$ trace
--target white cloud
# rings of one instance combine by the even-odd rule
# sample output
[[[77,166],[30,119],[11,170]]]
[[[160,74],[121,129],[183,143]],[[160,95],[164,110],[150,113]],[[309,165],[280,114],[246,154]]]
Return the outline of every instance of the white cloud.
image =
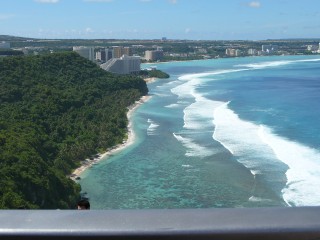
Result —
[[[185,31],[185,33],[187,33],[191,32],[191,29],[190,28],[186,28]]]
[[[61,0],[34,0],[35,2],[42,3],[49,3],[52,4],[57,3]]]
[[[261,7],[261,3],[257,1],[253,1],[249,3],[248,2],[248,6],[254,8],[260,8]]]

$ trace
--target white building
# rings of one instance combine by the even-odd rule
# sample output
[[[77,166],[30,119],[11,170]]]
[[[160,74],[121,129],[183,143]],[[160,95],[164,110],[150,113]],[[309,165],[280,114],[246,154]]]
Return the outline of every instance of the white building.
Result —
[[[100,50],[96,52],[96,60],[101,62],[104,63],[111,59],[112,57],[113,59],[113,49],[109,49],[108,48],[104,49],[100,49]]]
[[[262,52],[270,54],[268,53],[274,53],[274,52],[278,51],[278,46],[276,45],[262,45]]]
[[[255,49],[248,49],[248,55],[257,55],[257,50]]]
[[[307,45],[307,51],[315,51],[319,50],[318,46],[316,45]]]
[[[123,55],[122,57],[118,58],[113,58],[109,60],[105,63],[99,66],[103,69],[110,72],[120,74],[125,74],[136,73],[140,72],[141,69],[140,64],[141,66],[141,61],[139,56],[131,56]]]
[[[10,49],[10,43],[8,42],[2,41],[4,42],[0,42],[0,49]]]
[[[73,47],[73,51],[78,53],[79,55],[92,61],[96,60],[95,59],[94,52],[94,48],[92,47],[76,46],[78,47]]]
[[[239,49],[227,48],[225,52],[226,55],[229,56],[235,57],[240,56],[241,56],[241,51]]]
[[[145,51],[145,60],[150,61],[157,61],[162,59],[163,57],[163,51],[159,49],[155,50],[151,50]]]

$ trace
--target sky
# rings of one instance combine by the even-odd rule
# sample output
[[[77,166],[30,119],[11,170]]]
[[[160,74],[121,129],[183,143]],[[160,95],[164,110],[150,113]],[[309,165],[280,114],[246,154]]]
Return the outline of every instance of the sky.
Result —
[[[239,0],[0,0],[0,35],[8,35],[26,37],[50,39],[160,39],[164,36],[168,39],[211,40],[255,40],[297,38],[320,38],[320,0],[257,0],[253,1]]]

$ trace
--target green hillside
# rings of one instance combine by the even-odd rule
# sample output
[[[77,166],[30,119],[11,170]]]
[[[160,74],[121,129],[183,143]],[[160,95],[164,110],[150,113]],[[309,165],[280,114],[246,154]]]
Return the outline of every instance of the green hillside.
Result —
[[[127,133],[127,107],[133,103],[148,92],[146,84],[141,78],[129,76],[116,76],[101,69],[93,63],[71,52],[38,56],[28,56],[8,57],[0,61],[0,186],[0,209],[22,208],[61,209],[74,207],[79,196],[80,186],[65,176],[79,165],[79,161],[95,153],[103,151],[109,147],[122,142]]]

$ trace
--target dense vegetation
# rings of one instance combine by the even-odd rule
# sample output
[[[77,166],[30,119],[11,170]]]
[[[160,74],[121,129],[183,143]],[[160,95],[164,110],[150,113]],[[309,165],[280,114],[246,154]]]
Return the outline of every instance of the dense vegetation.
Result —
[[[10,49],[6,50],[0,49],[0,56],[14,56],[23,55],[23,52],[21,51],[12,50]]]
[[[140,75],[145,78],[147,77],[148,78],[169,78],[170,76],[170,75],[160,70],[154,69],[150,70],[142,70],[140,71]]]
[[[126,108],[148,92],[145,82],[141,78],[130,76],[116,76],[101,69],[93,63],[72,52],[37,56],[18,56],[4,58],[0,63],[0,191],[0,209],[25,208],[39,208],[43,209],[66,208],[73,208],[79,196],[80,186],[66,176],[79,165],[79,161],[93,154],[123,141],[127,132]]]

